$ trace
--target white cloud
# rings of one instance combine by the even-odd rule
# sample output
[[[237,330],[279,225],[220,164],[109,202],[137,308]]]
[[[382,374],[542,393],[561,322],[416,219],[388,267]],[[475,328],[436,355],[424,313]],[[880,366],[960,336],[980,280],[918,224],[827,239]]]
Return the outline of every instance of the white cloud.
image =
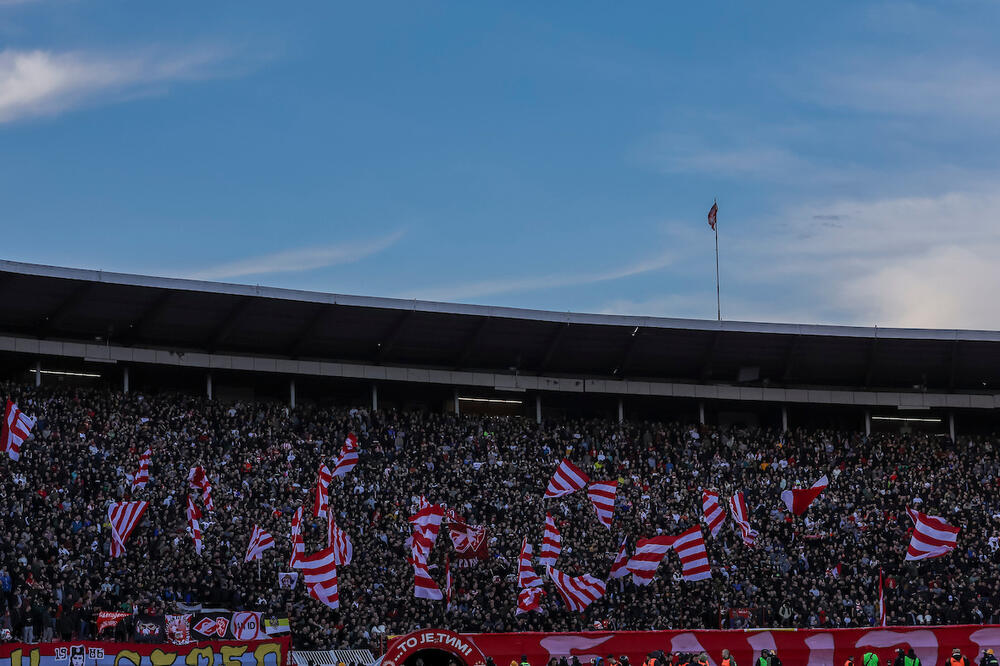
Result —
[[[193,79],[213,75],[211,68],[222,59],[222,53],[212,50],[194,50],[184,53],[159,54],[150,52],[130,55],[105,55],[82,52],[56,52],[41,50],[28,51],[8,49],[0,51],[0,124],[35,116],[53,115],[69,109],[94,102],[99,99],[140,92],[148,87],[173,81]]]
[[[556,274],[544,276],[509,277],[483,281],[462,283],[442,287],[430,288],[409,293],[403,297],[435,301],[461,301],[504,293],[517,293],[564,287],[571,287],[610,281],[621,279],[666,268],[673,260],[665,255],[652,259],[600,272],[573,274]]]
[[[354,263],[385,250],[401,239],[405,232],[398,231],[386,236],[372,240],[358,243],[347,243],[334,246],[300,248],[221,264],[186,273],[180,273],[180,277],[203,280],[214,280],[229,279],[247,276],[291,272],[302,272],[336,265]]]

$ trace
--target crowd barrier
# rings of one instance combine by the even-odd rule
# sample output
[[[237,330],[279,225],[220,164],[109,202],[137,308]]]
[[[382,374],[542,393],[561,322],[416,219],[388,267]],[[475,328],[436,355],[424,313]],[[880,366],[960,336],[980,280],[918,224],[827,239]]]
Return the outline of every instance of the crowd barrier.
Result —
[[[762,649],[775,649],[784,666],[842,666],[852,654],[860,665],[863,653],[871,651],[878,655],[880,666],[891,664],[896,648],[913,649],[924,666],[942,666],[956,646],[977,665],[985,649],[994,647],[1000,655],[1000,625],[962,625],[933,627],[919,626],[825,630],[779,629],[657,631],[610,631],[571,633],[474,633],[457,635],[447,630],[429,629],[393,639],[388,645],[382,666],[402,666],[403,662],[421,649],[441,649],[451,653],[467,666],[474,666],[491,656],[498,666],[507,666],[525,656],[532,666],[543,666],[552,658],[576,656],[583,665],[598,657],[627,655],[633,666],[641,666],[647,654],[659,650],[666,652],[707,653],[710,666],[719,666],[723,649],[729,649],[738,666],[751,666]]]

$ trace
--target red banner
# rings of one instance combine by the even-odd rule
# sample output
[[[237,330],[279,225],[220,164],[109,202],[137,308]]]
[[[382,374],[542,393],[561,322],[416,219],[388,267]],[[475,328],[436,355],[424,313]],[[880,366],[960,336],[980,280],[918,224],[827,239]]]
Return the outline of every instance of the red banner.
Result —
[[[285,666],[290,660],[290,640],[288,635],[260,641],[206,641],[183,645],[89,641],[30,644],[12,643],[0,644],[0,662],[12,666],[185,666],[193,664],[236,666]]]
[[[774,649],[786,666],[841,666],[852,654],[860,665],[863,653],[870,651],[878,655],[880,664],[891,664],[897,648],[913,648],[924,666],[942,664],[954,648],[959,648],[974,664],[978,664],[985,649],[993,648],[1000,652],[1000,625],[963,625],[942,627],[899,627],[817,630],[772,629],[621,632],[464,634],[484,655],[492,657],[498,666],[504,666],[526,654],[531,666],[544,666],[551,657],[576,656],[586,665],[592,658],[627,655],[633,666],[640,666],[648,653],[655,651],[692,653],[707,652],[710,666],[719,666],[721,649],[729,649],[739,666],[751,666],[763,648]],[[389,647],[390,651],[407,637],[394,639]]]

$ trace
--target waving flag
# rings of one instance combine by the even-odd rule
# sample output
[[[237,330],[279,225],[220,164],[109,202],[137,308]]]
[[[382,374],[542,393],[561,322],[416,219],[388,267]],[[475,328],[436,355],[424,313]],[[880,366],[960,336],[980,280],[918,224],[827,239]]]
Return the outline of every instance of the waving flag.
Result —
[[[452,594],[452,579],[449,558],[446,557],[445,564],[445,590],[446,612],[450,612],[451,608]]]
[[[708,214],[708,221],[709,225],[713,231],[716,229],[717,219],[718,207],[715,201]]]
[[[563,496],[569,494],[586,486],[589,481],[589,477],[576,467],[567,459],[563,459],[549,482],[544,498],[553,498]]]
[[[626,547],[627,541],[627,537],[623,539],[623,540],[618,554],[613,564],[609,575],[609,579],[616,579],[628,575],[629,571],[627,567],[630,558],[628,556]]]
[[[324,463],[320,468],[317,483],[315,489],[314,512],[314,517],[327,517],[329,502],[328,488],[332,478],[331,472]]]
[[[702,495],[703,509],[703,517],[709,529],[711,536],[716,537],[725,520],[725,513],[720,504],[718,493],[709,490],[705,490]]]
[[[697,581],[711,578],[711,570],[707,555],[703,534],[700,527],[696,525],[675,537],[672,545],[680,560],[682,567],[682,579],[686,581]]]
[[[546,519],[542,545],[539,558],[539,563],[544,566],[550,566],[554,565],[561,551],[561,536],[550,513],[546,513]]]
[[[113,502],[108,509],[108,515],[111,527],[112,539],[110,550],[110,558],[117,558],[125,552],[125,542],[146,510],[148,505],[147,501],[136,501],[126,502]]]
[[[443,508],[439,505],[430,505],[408,518],[412,529],[412,542],[411,549],[413,559],[426,564],[428,558],[432,548],[438,536],[443,518]]]
[[[595,509],[599,522],[610,530],[612,523],[615,505],[615,501],[618,481],[609,481],[591,484],[588,491],[588,495]]]
[[[145,487],[147,485],[149,478],[149,466],[151,458],[151,448],[147,448],[140,458],[139,463],[139,469],[132,482],[132,492]]]
[[[357,465],[359,458],[358,439],[354,433],[349,433],[342,448],[334,469],[332,474],[332,478],[344,476],[352,470]]]
[[[956,548],[958,535],[960,528],[952,526],[940,517],[928,515],[907,507],[907,513],[914,523],[914,527],[906,555],[905,560],[919,560],[940,557],[950,552]]]
[[[7,399],[4,420],[0,432],[0,439],[5,451],[13,461],[19,460],[20,447],[29,435],[37,420],[28,416],[23,412],[11,401]]]
[[[187,504],[186,515],[188,523],[195,544],[196,554],[201,555],[203,549],[202,534],[200,526],[201,511],[196,506],[190,495],[186,495]]]
[[[209,512],[214,511],[214,505],[212,501],[211,488],[207,473],[204,468],[200,466],[195,466],[189,471],[188,480],[189,484],[192,488],[200,490],[202,494],[202,503],[205,510]]]
[[[272,548],[275,544],[273,537],[267,532],[257,525],[255,525],[252,532],[244,562],[250,562],[254,560],[258,560],[262,558],[262,553],[266,550]]]
[[[748,546],[753,546],[756,538],[759,534],[756,530],[752,529],[748,521],[748,512],[744,498],[743,491],[738,491],[729,501],[730,510],[734,521],[739,527],[741,531],[744,544]]]
[[[651,538],[640,539],[637,543],[634,554],[626,566],[627,570],[632,574],[635,585],[645,586],[651,583],[660,562],[673,545],[674,537],[665,535]]]
[[[545,593],[543,589],[536,587],[532,588],[526,588],[520,589],[518,596],[517,603],[516,615],[531,611],[542,612],[540,605],[540,599]]]
[[[344,565],[349,565],[353,557],[353,546],[349,535],[340,528],[333,519],[331,510],[330,514],[331,516],[329,523],[328,538],[329,541],[328,546],[333,547],[335,556],[335,564],[339,566]]]
[[[534,570],[531,563],[533,546],[527,542],[526,536],[522,542],[522,548],[519,555],[518,562],[518,588],[537,587],[543,585],[543,579]]]
[[[878,609],[878,626],[882,627],[887,626],[886,610],[885,603],[883,585],[883,573],[880,568],[879,586]]]
[[[332,609],[339,609],[339,596],[337,570],[334,561],[334,547],[330,547],[300,560],[299,565],[310,596]]]
[[[826,489],[829,483],[828,478],[825,474],[808,489],[794,489],[786,490],[781,493],[781,498],[789,511],[797,515],[803,514],[814,500]]]
[[[303,516],[303,508],[299,507],[293,515],[291,522],[291,555],[289,563],[289,568],[300,568],[305,552],[304,540],[301,533],[301,524]]]
[[[442,600],[443,596],[442,592],[436,583],[430,576],[426,562],[419,561],[415,559],[411,561],[414,571],[414,597],[432,600]]]
[[[554,584],[561,597],[569,610],[577,611],[582,613],[589,605],[603,596],[606,590],[606,583],[589,574],[576,577],[570,577],[551,567],[547,567],[547,574]]]

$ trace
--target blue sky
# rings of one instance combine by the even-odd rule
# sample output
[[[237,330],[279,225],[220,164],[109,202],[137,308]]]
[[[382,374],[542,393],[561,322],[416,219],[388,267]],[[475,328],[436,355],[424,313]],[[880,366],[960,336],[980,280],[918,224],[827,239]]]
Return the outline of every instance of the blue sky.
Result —
[[[724,319],[1000,329],[1000,269],[1000,67],[1000,3],[989,2],[909,3],[579,3],[151,3],[0,0],[0,219],[4,219],[7,260],[349,293],[580,311],[715,318],[714,244],[704,216],[718,196]]]

